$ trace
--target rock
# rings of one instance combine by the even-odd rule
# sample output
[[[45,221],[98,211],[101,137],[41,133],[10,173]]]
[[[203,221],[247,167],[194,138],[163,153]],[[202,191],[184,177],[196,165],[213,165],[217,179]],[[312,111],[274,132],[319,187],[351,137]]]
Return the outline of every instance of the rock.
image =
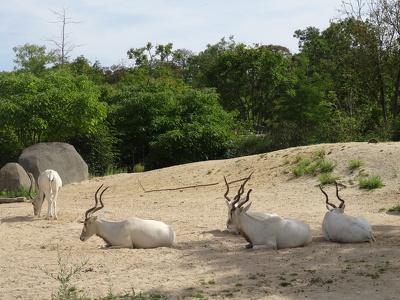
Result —
[[[44,171],[48,169],[52,169],[58,172],[62,180],[64,185],[75,182],[79,182],[88,179],[89,174],[88,171],[88,167],[86,163],[72,145],[66,143],[54,142],[48,143],[39,143],[25,149],[19,158],[18,162],[24,169],[33,174],[36,181],[39,175]]]
[[[380,142],[376,139],[374,138],[373,138],[372,138],[367,142],[370,143],[374,143],[375,144]]]
[[[0,192],[5,190],[10,191],[15,190],[21,186],[25,186],[29,188],[31,183],[29,177],[22,166],[17,163],[8,163],[0,169]]]

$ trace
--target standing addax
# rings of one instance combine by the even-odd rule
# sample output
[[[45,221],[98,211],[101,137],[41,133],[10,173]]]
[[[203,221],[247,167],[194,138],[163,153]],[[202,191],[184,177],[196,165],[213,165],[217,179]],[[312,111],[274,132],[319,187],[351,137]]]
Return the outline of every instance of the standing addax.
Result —
[[[360,216],[356,217],[344,214],[345,205],[345,201],[339,197],[338,185],[335,180],[336,191],[336,195],[341,203],[338,207],[337,206],[329,202],[327,193],[322,188],[319,184],[320,191],[326,196],[326,207],[328,211],[325,215],[322,224],[322,232],[325,239],[329,241],[348,243],[371,242],[375,240],[372,234],[372,229],[368,221],[364,217]]]
[[[158,247],[169,246],[173,244],[175,240],[175,234],[171,227],[160,221],[150,220],[144,220],[133,217],[131,217],[125,220],[116,222],[99,219],[92,214],[100,210],[104,207],[102,199],[103,194],[109,187],[104,188],[98,199],[97,195],[103,185],[101,185],[95,194],[95,206],[86,211],[84,224],[80,239],[82,241],[88,240],[91,236],[96,235],[104,240],[106,244],[101,248],[154,248]],[[98,202],[100,202],[100,206],[98,206]]]
[[[253,216],[247,212],[251,204],[249,204],[243,208],[242,206],[249,201],[249,197],[252,190],[250,189],[247,193],[245,200],[238,204],[240,199],[239,194],[244,193],[244,186],[247,181],[245,181],[240,188],[238,193],[238,197],[231,203],[232,207],[229,216],[230,221],[236,226],[241,234],[246,239],[247,243],[246,248],[260,249],[261,248],[274,249],[278,249],[298,247],[304,246],[310,243],[312,239],[312,235],[309,225],[298,220],[286,218],[282,218],[277,215],[271,215],[265,218],[260,218]]]
[[[34,210],[34,215],[40,217],[41,215],[42,205],[46,197],[48,204],[48,210],[45,219],[49,219],[49,217],[52,217],[54,211],[54,219],[58,219],[56,210],[57,206],[57,201],[58,193],[62,186],[62,181],[58,173],[54,170],[48,169],[41,173],[38,179],[38,192],[36,196],[32,198],[31,192],[35,182],[32,174],[28,172],[27,173],[31,181],[31,185],[29,191],[29,195],[31,199],[27,202],[33,204]]]

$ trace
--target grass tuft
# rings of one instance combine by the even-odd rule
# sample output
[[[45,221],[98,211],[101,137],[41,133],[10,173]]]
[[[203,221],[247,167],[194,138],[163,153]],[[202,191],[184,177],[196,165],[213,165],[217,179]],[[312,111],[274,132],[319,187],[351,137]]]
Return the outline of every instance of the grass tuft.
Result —
[[[4,190],[0,192],[0,197],[3,198],[11,198],[24,197],[29,198],[29,188],[27,187],[21,186],[16,189],[12,191]],[[33,196],[37,194],[37,187],[31,190],[33,191],[31,192],[32,196]]]
[[[360,187],[361,188],[369,190],[380,188],[382,188],[384,185],[379,175],[373,175],[371,176],[366,177],[368,178],[360,178],[358,179]]]
[[[398,205],[393,207],[392,207],[387,210],[390,212],[400,213],[400,205]]]
[[[363,164],[363,162],[359,159],[354,159],[356,160],[351,160],[348,165],[348,167],[350,170],[354,170],[362,166]]]
[[[339,177],[334,175],[333,174],[329,172],[330,173],[323,173],[318,175],[317,178],[321,184],[332,184],[339,179]]]

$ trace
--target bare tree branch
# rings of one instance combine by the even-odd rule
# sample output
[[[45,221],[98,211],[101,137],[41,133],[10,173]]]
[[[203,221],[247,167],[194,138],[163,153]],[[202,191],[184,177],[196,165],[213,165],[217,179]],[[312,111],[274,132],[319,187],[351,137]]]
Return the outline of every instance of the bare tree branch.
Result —
[[[70,24],[77,24],[84,23],[81,21],[71,21],[71,18],[67,17],[66,13],[69,8],[63,8],[62,13],[51,10],[50,11],[57,16],[57,21],[51,22],[52,23],[57,23],[61,24],[61,33],[59,37],[46,38],[45,41],[52,42],[60,52],[60,60],[62,67],[67,62],[69,55],[75,48],[83,46],[84,45],[77,45],[68,40],[71,34],[66,32],[66,26]]]
[[[185,189],[201,187],[205,187],[212,186],[220,184],[220,182],[214,183],[204,184],[188,186],[173,188],[156,189],[152,190],[146,190],[143,186],[139,179],[138,180],[138,181],[141,187],[145,193],[155,192],[164,191],[171,191]],[[238,182],[243,181],[249,178],[251,175],[250,176],[240,179],[229,182],[228,184],[230,184]]]

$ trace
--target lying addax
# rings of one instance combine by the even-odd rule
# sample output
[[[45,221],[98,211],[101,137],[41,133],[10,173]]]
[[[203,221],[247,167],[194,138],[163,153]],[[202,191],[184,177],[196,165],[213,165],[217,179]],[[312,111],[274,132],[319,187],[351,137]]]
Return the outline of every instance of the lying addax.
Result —
[[[62,181],[58,173],[54,170],[48,169],[41,173],[38,179],[38,194],[34,197],[31,196],[31,192],[35,182],[32,174],[28,172],[27,173],[31,181],[31,185],[29,191],[29,195],[31,199],[27,202],[33,204],[34,211],[34,215],[40,217],[43,203],[45,198],[47,199],[48,203],[48,210],[45,219],[49,219],[49,217],[53,217],[53,211],[54,213],[54,219],[58,219],[56,210],[58,193],[62,185]]]
[[[101,185],[95,194],[95,206],[86,211],[84,225],[80,238],[81,241],[85,241],[95,234],[104,240],[106,244],[102,248],[151,248],[169,246],[173,244],[175,240],[175,234],[171,227],[160,221],[148,220],[144,220],[132,217],[122,221],[116,222],[109,221],[98,219],[97,216],[93,216],[94,212],[101,210],[104,206],[102,199],[102,195],[109,187],[104,188],[98,200],[97,195],[103,185]],[[100,202],[100,206],[98,208],[98,202]]]
[[[280,249],[304,246],[310,243],[312,239],[312,235],[309,225],[298,220],[286,218],[282,218],[277,215],[271,215],[265,218],[260,218],[251,215],[247,212],[251,204],[250,204],[243,208],[242,206],[249,201],[249,196],[252,190],[250,189],[247,193],[246,199],[237,205],[240,199],[239,197],[231,203],[232,207],[229,216],[230,221],[235,224],[241,234],[249,244],[245,247],[256,249],[262,248],[273,249]],[[247,181],[239,188],[244,190],[244,185]]]
[[[231,211],[232,210],[234,201],[235,201],[239,199],[239,201],[235,204],[238,205],[243,202],[247,198],[241,198],[244,192],[244,186],[250,178],[252,174],[252,172],[245,180],[243,184],[241,186],[238,191],[238,193],[232,200],[229,198],[227,196],[229,192],[229,185],[225,177],[224,178],[227,187],[227,191],[224,195],[228,209],[228,218],[226,224],[227,231],[237,234],[241,234],[240,233],[236,225],[234,224],[229,216]],[[247,211],[247,214],[259,218],[267,218],[271,216],[277,216],[274,214],[268,214],[263,212],[253,211]]]
[[[328,202],[328,195],[322,188],[320,184],[319,187],[326,198],[326,205],[328,212],[326,213],[322,223],[322,232],[325,239],[329,241],[330,240],[334,242],[352,243],[365,242],[370,242],[375,240],[372,234],[372,229],[368,221],[364,217],[360,216],[356,217],[344,214],[345,205],[344,200],[339,197],[337,181],[335,182],[336,188],[336,196],[341,202],[338,208],[333,204]],[[329,208],[330,205],[332,209]]]

